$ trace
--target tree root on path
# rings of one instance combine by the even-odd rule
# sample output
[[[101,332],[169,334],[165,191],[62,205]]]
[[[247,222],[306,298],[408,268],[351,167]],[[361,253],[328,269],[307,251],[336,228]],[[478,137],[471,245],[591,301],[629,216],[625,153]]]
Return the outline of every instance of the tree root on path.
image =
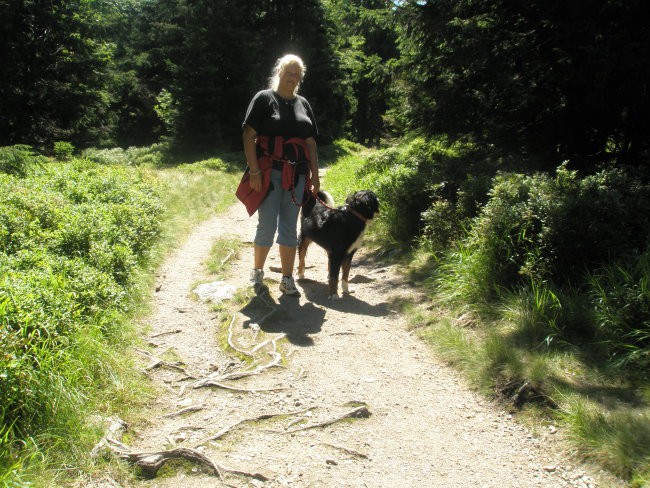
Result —
[[[224,389],[233,391],[249,393],[268,392],[281,391],[289,389],[288,387],[264,388],[255,388],[247,389],[224,384],[210,379],[202,380],[201,384],[193,387],[196,388],[207,387],[212,386]]]
[[[230,347],[237,352],[248,357],[254,357],[254,353],[252,351],[248,351],[241,349],[236,346],[232,340],[233,331],[232,327],[236,319],[236,315],[233,314],[228,330],[228,336],[227,340]]]
[[[242,424],[250,422],[254,422],[279,417],[284,417],[302,414],[313,409],[313,407],[312,407],[298,411],[282,413],[282,412],[263,414],[254,417],[242,419],[231,424],[225,427],[215,434],[209,437],[198,444],[199,445],[219,439]]]
[[[135,348],[135,351],[147,357],[152,361],[149,365],[144,368],[144,371],[147,372],[160,367],[164,367],[178,371],[183,373],[187,376],[193,379],[195,378],[188,373],[186,369],[179,365],[182,363],[171,363],[167,361],[163,360],[159,358],[147,351],[139,348]]]
[[[368,418],[371,414],[366,405],[362,405],[337,417],[320,422],[290,429],[284,430],[272,430],[271,432],[284,434],[297,432],[315,428],[319,428],[328,426],[342,420],[350,418]]]
[[[166,335],[181,333],[182,331],[182,329],[175,329],[173,330],[167,331],[155,334],[150,336],[151,339],[159,337]]]
[[[194,388],[198,388],[206,386],[223,386],[215,384],[223,381],[240,379],[246,377],[260,374],[267,369],[276,366],[280,363],[282,356],[274,351],[268,353],[274,357],[270,362],[255,369],[250,371],[235,371],[230,373],[222,374],[217,376],[211,375],[206,378],[197,381],[191,386]]]
[[[277,341],[287,336],[285,333],[281,334],[277,337],[264,341],[256,345],[249,350],[245,350],[240,348],[234,343],[233,338],[233,326],[236,320],[236,314],[233,315],[228,328],[228,336],[227,341],[230,347],[237,352],[245,356],[253,358],[255,357],[255,353],[268,344],[273,344],[273,352],[277,352]]]
[[[203,410],[206,406],[202,404],[199,405],[189,406],[178,411],[163,415],[163,417],[168,418],[172,418],[176,417],[181,416],[187,413],[191,413]]]
[[[113,435],[120,437],[126,427],[126,423],[117,418],[111,425],[106,436],[93,448],[91,454],[94,458],[106,449],[113,454],[140,468],[142,475],[146,478],[155,478],[158,472],[166,462],[172,459],[184,459],[207,467],[215,475],[221,479],[225,478],[223,473],[237,475],[264,481],[271,480],[265,475],[257,472],[253,473],[224,467],[217,464],[207,456],[196,449],[190,448],[176,448],[162,451],[146,452],[135,452],[128,446],[113,437]]]
[[[368,455],[350,448],[343,446],[328,443],[322,442],[323,445],[334,448],[335,449],[341,450],[349,454],[354,456],[359,457],[366,459],[368,458]]]

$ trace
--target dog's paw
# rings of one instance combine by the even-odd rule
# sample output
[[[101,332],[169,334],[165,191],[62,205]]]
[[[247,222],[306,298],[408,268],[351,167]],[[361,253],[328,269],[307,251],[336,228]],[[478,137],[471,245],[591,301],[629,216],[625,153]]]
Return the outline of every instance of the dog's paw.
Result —
[[[328,300],[333,300],[333,301],[341,299],[340,298],[338,294],[332,294],[328,296]]]
[[[300,272],[297,273],[297,278],[300,280],[304,280],[305,278],[304,270],[303,272],[298,271]]]
[[[355,292],[355,290],[354,288],[350,288],[347,281],[342,281],[341,286],[342,288],[342,292],[345,294],[351,294]]]

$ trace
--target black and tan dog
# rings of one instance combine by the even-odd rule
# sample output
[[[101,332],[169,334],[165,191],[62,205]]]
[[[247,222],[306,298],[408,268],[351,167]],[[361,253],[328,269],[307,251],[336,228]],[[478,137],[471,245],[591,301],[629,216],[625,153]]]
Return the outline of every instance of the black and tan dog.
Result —
[[[334,203],[331,196],[325,192],[318,192],[318,200],[312,199],[303,206],[301,216],[301,226],[298,250],[299,257],[298,278],[304,278],[306,252],[309,245],[314,242],[326,250],[328,257],[329,289],[329,299],[338,299],[338,289],[339,273],[342,267],[342,292],[349,293],[348,282],[352,258],[361,243],[362,237],[368,225],[379,211],[379,202],[375,194],[369,190],[361,190],[347,197],[345,206],[334,208]]]

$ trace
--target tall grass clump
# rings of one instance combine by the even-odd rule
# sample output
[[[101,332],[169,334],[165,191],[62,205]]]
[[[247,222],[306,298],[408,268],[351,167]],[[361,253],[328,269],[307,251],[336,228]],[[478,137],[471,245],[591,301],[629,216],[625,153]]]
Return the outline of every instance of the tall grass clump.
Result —
[[[572,401],[564,410],[562,414],[570,428],[569,435],[575,439],[577,448],[582,455],[591,460],[597,462],[618,476],[631,481],[630,486],[641,488],[645,486],[650,474],[650,417],[647,413],[639,414],[630,409],[611,413],[604,412],[592,404]]]
[[[589,291],[594,310],[594,323],[596,340],[606,349],[609,358],[613,365],[643,371],[650,371],[650,253],[647,252],[637,257],[607,264],[589,274]]]
[[[163,207],[158,183],[145,172],[123,165],[97,164],[85,159],[44,163],[42,157],[17,149],[23,158],[20,166],[31,170],[16,172],[13,156],[1,167],[11,169],[0,175],[0,379],[0,478],[8,485],[17,484],[32,467],[31,459],[45,460],[45,465],[77,465],[94,434],[88,414],[100,408],[108,412],[113,408],[108,398],[125,398],[123,380],[128,361],[121,352],[130,340],[130,332],[125,319],[131,310],[133,294],[140,270],[151,258],[151,250],[161,235]]]

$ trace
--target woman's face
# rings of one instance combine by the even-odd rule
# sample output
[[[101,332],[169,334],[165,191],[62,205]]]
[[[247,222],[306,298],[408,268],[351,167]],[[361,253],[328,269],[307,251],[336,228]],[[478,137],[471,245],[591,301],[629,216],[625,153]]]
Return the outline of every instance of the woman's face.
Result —
[[[302,70],[299,65],[295,64],[291,64],[284,67],[284,69],[280,72],[279,76],[280,82],[280,86],[284,91],[288,92],[293,93],[300,82],[302,78]]]

